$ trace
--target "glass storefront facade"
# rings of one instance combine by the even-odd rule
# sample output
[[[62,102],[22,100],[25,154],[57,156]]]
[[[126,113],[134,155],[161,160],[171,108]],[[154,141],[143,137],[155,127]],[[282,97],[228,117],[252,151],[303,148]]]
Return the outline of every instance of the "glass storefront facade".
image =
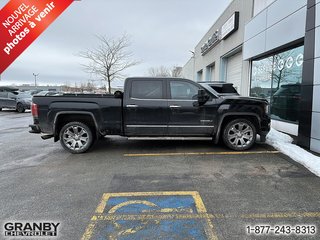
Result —
[[[304,46],[300,46],[259,60],[252,61],[251,86],[250,95],[253,97],[261,97],[267,99],[270,103],[270,111],[272,119],[277,120],[298,123],[299,117],[299,108],[301,96],[301,91],[302,73],[304,53]]]
[[[255,16],[263,10],[267,8],[267,6],[268,6],[276,0],[254,0],[254,16]]]

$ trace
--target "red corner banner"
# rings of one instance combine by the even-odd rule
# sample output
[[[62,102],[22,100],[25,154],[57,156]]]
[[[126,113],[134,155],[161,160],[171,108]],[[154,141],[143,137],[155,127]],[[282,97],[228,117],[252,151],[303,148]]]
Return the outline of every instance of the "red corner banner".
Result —
[[[11,0],[6,6],[1,9],[0,14],[0,74],[4,72],[7,67],[42,33],[74,0]]]

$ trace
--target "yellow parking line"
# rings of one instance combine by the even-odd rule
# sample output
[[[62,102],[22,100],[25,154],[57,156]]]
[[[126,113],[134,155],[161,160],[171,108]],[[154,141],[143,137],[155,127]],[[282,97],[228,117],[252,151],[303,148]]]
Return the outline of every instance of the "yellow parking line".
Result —
[[[249,152],[192,152],[172,153],[148,153],[142,154],[144,153],[134,154],[124,154],[125,157],[149,157],[168,156],[185,156],[204,155],[244,155],[263,154],[276,154],[281,153],[278,151],[253,151]]]
[[[127,220],[153,220],[188,219],[204,219],[206,222],[204,229],[208,239],[213,240],[218,240],[215,228],[210,219],[215,217],[214,215],[210,215],[205,211],[207,211],[199,193],[195,191],[180,191],[176,192],[172,191],[168,191],[164,192],[137,192],[115,193],[104,193],[100,202],[96,209],[95,214],[91,219],[91,221],[82,237],[82,240],[90,240],[93,234],[95,228],[98,221],[114,221],[126,219]],[[155,196],[191,196],[193,197],[198,214],[168,214],[168,213],[160,215],[156,214],[141,214],[137,215],[131,214],[129,215],[115,214],[115,207],[108,211],[109,214],[103,214],[105,210],[108,200],[113,197],[133,197],[135,196],[148,196],[146,197]],[[116,207],[122,206],[121,204]]]
[[[214,226],[210,219],[210,217],[207,212],[207,210],[205,206],[199,193],[199,192],[194,191],[192,195],[195,202],[196,207],[198,212],[205,215],[205,218],[207,223],[207,227],[205,227],[205,231],[208,238],[214,240],[218,240],[218,239],[215,227]]]
[[[163,220],[172,220],[201,219],[206,222],[204,229],[206,234],[210,240],[218,240],[215,225],[211,220],[218,219],[284,219],[293,218],[291,219],[300,218],[320,218],[320,212],[285,212],[263,213],[232,214],[212,214],[208,213],[199,193],[195,191],[186,191],[172,192],[166,191],[168,192],[138,192],[116,193],[107,193],[103,194],[102,198],[90,223],[87,227],[81,239],[84,240],[90,240],[95,230],[97,223],[101,221],[112,221],[114,222],[122,220],[129,221],[143,221],[154,220],[158,221]],[[117,214],[116,211],[119,207],[125,206],[125,204],[138,203],[142,203],[146,205],[153,204],[142,200],[135,200],[129,201],[124,204],[120,204],[112,208],[106,214],[105,211],[106,205],[109,199],[113,197],[130,197],[137,196],[141,197],[146,196],[148,197],[153,196],[192,196],[198,213],[193,214],[185,213],[174,213],[167,212],[164,214],[157,213],[129,214]],[[270,153],[277,153],[275,150]],[[254,152],[250,152],[252,155]]]
[[[201,213],[205,209],[202,201],[200,201],[201,199],[199,193],[195,191],[165,191],[163,192],[136,192],[116,193],[104,193],[102,198],[97,208],[96,209],[96,214],[102,214],[104,211],[106,204],[110,197],[126,197],[145,196],[149,197],[152,196],[190,196],[190,195],[194,198],[197,208]]]
[[[82,240],[90,240],[93,234],[94,228],[95,230],[96,222],[94,221],[92,221],[87,227],[84,234],[83,235],[81,239]]]
[[[211,214],[201,213],[203,214],[118,214],[98,215],[93,218],[97,221],[117,221],[122,220],[126,221],[145,220],[175,220],[196,219],[211,219],[215,218],[215,216]]]
[[[266,213],[260,214],[262,213],[246,214],[239,215],[211,214],[207,213],[189,214],[117,214],[97,215],[93,216],[92,220],[97,221],[111,221],[126,220],[130,221],[135,220],[171,220],[194,219],[265,219],[270,219],[275,218],[273,219],[290,218],[320,218],[320,212],[279,212],[277,213]]]
[[[241,215],[241,218],[248,219],[261,219],[284,218],[320,218],[320,212],[277,212],[279,213],[275,213],[255,214],[245,214]]]

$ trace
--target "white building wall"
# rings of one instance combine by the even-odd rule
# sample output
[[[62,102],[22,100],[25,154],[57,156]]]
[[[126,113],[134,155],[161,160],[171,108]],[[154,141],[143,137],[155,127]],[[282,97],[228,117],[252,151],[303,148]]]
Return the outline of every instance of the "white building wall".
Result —
[[[246,60],[251,58],[255,58],[270,51],[287,44],[298,40],[304,38],[306,26],[306,10],[307,0],[277,0],[270,5],[256,16],[248,23],[245,29],[244,44],[244,59]]]
[[[242,52],[242,45],[244,41],[244,31],[245,25],[249,22],[252,17],[253,11],[253,0],[234,0],[205,35],[198,44],[195,49],[195,61],[194,65],[195,69],[195,74],[203,70],[202,79],[205,80],[217,80],[226,81],[226,62],[224,62],[227,58],[239,52]],[[226,39],[220,42],[212,49],[209,52],[202,56],[201,49],[203,45],[213,34],[218,28],[219,30],[224,23],[237,11],[240,12],[239,23],[239,29]],[[240,78],[241,84],[239,91],[243,95],[248,95],[248,84],[249,63],[242,63],[242,70]],[[207,67],[213,65],[214,65],[214,77],[211,77],[207,70]],[[186,66],[189,67],[188,63]]]
[[[300,39],[304,38],[306,29],[306,24],[307,0],[278,0],[270,2],[262,1],[267,7],[261,11],[246,25],[245,30],[243,53],[245,61],[246,60],[260,57],[276,49],[287,45]],[[289,133],[298,136],[298,125],[276,121],[273,121],[272,125],[275,129]],[[248,76],[249,84],[250,84],[250,76]],[[250,85],[248,85],[248,89],[250,89]]]
[[[263,10],[267,8],[267,6],[268,6],[273,2],[276,0],[255,0],[254,3],[254,16],[261,12]]]
[[[182,77],[187,79],[194,80],[195,80],[194,67],[194,59],[193,57],[183,66],[182,71]]]

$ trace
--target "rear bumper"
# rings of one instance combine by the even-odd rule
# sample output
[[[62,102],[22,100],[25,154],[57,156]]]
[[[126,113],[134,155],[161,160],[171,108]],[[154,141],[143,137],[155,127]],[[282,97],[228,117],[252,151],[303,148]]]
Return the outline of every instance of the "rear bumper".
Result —
[[[32,124],[34,125],[30,125],[28,126],[32,129],[29,130],[29,133],[40,134],[41,133],[41,129],[40,129],[39,125],[36,125]]]

